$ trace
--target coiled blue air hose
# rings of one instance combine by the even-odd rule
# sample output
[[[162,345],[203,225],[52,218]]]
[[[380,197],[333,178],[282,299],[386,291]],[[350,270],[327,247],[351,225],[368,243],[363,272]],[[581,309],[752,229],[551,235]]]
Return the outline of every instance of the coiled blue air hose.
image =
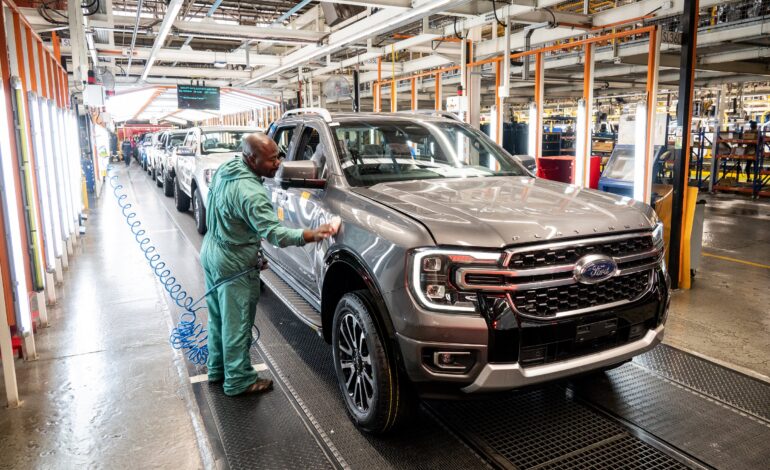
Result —
[[[120,191],[124,188],[119,182],[117,175],[113,175],[108,178],[115,197],[123,215],[133,235],[154,273],[175,304],[184,310],[177,325],[172,331],[169,341],[173,348],[183,350],[190,361],[199,365],[204,365],[208,359],[207,331],[197,317],[197,312],[206,307],[197,305],[220,286],[253,271],[258,267],[253,267],[222,280],[213,286],[202,296],[195,300],[185,291],[162,259],[156,248],[152,243],[135,212],[131,211],[132,205],[128,200],[128,196]],[[255,342],[259,335],[257,328]]]

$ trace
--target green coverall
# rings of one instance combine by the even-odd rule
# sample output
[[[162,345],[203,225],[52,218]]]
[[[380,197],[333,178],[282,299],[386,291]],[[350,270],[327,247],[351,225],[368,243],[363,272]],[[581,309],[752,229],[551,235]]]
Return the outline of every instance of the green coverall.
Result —
[[[277,219],[272,204],[260,179],[239,156],[219,167],[211,183],[208,198],[206,219],[208,230],[203,242],[201,261],[204,271],[207,290],[219,281],[256,265],[262,238],[279,247],[304,244],[303,230],[283,227]],[[228,395],[236,395],[243,392],[256,381],[258,375],[252,367],[249,352],[251,341],[251,332],[260,292],[259,269],[225,284],[207,297],[208,311],[208,377],[210,381],[224,381],[224,392]]]

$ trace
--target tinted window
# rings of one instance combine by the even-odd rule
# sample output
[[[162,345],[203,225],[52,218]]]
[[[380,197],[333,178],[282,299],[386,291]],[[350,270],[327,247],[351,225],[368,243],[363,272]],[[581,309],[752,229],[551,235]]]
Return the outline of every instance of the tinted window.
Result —
[[[241,145],[243,137],[250,133],[250,131],[233,131],[223,130],[225,131],[203,132],[201,136],[201,150],[203,154],[229,153],[241,150]]]
[[[291,149],[290,146],[294,136],[295,126],[279,127],[272,137],[276,143],[279,149],[281,156],[284,157],[289,154]]]

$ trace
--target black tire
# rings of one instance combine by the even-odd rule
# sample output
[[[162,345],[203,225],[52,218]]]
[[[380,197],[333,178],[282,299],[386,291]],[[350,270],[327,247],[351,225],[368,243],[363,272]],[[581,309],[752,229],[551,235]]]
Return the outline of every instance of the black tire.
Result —
[[[187,212],[190,207],[190,197],[183,192],[179,186],[178,180],[174,179],[174,188],[173,192],[175,203],[176,209],[180,212]]]
[[[174,197],[174,180],[168,175],[164,173],[162,186],[163,188],[163,194],[167,197]]]
[[[414,415],[416,400],[410,384],[404,373],[399,366],[394,354],[389,352],[374,323],[374,304],[369,293],[365,291],[356,291],[344,295],[337,305],[333,320],[332,341],[334,364],[339,386],[345,400],[346,409],[350,418],[357,427],[365,431],[377,434],[385,433],[394,429],[408,421]]]
[[[159,171],[154,168],[153,171],[153,178],[155,181],[157,187],[163,187],[163,174],[162,170]]]
[[[206,219],[206,210],[203,204],[202,198],[199,191],[197,189],[193,191],[192,204],[194,217],[195,219],[196,229],[199,234],[203,235],[207,232]]]

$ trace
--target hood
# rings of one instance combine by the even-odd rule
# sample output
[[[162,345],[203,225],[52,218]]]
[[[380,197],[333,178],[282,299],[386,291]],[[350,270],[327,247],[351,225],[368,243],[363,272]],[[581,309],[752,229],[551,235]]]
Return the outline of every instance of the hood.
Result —
[[[354,192],[386,205],[422,222],[431,232],[438,245],[448,245],[498,248],[515,244],[521,244],[553,239],[570,238],[635,230],[653,227],[655,217],[650,207],[632,199],[592,190],[580,189],[574,186],[531,177],[490,177],[480,178],[429,180],[383,183],[366,188],[353,188]]]
[[[199,171],[207,169],[217,169],[216,173],[216,177],[223,180],[232,180],[248,178],[257,178],[255,174],[248,168],[241,158],[234,158],[238,153],[236,153],[210,155],[200,158],[197,164]]]

